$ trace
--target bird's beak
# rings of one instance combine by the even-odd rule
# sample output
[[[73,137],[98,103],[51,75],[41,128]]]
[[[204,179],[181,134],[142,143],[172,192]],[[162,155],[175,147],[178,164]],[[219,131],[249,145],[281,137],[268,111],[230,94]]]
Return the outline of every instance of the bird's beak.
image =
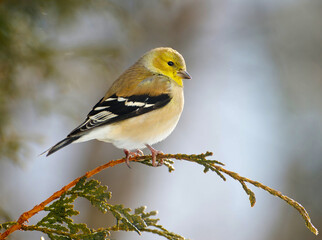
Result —
[[[184,70],[181,70],[177,72],[177,75],[183,79],[191,79],[191,77],[188,72]]]

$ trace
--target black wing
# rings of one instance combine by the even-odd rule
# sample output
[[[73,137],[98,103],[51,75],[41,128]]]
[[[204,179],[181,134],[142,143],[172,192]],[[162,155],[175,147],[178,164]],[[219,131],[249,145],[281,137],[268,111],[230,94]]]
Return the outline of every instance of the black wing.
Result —
[[[71,132],[68,136],[69,137],[78,135],[82,135],[83,132],[94,128],[100,126],[113,123],[146,113],[164,106],[170,102],[171,98],[168,94],[162,94],[157,96],[141,95],[135,95],[128,97],[121,97],[114,94],[105,100],[101,99],[93,108],[87,117],[83,124],[82,124]]]

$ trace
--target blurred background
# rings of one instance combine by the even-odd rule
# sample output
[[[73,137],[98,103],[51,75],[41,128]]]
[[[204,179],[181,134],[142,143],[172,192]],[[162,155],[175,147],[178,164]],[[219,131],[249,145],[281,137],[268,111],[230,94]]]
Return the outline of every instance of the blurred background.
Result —
[[[17,219],[21,213],[31,208],[74,179],[89,170],[110,160],[123,157],[123,152],[112,145],[95,141],[69,146],[47,158],[37,156],[42,152],[60,140],[85,119],[88,112],[117,77],[144,53],[154,47],[169,46],[179,51],[185,58],[188,70],[194,79],[185,82],[185,108],[178,126],[170,137],[154,147],[167,153],[200,153],[209,150],[215,153],[214,158],[225,163],[228,169],[277,189],[304,205],[317,228],[322,231],[322,26],[322,0],[287,0],[281,1],[239,0],[156,0],[150,1],[130,0],[52,0],[34,0],[30,1],[2,0],[0,4],[0,202],[1,222]],[[190,239],[210,240],[214,239],[257,240],[285,239],[300,240],[320,239],[308,230],[298,212],[281,200],[253,187],[257,200],[255,207],[251,208],[246,195],[238,182],[228,179],[225,183],[214,173],[203,174],[201,167],[187,162],[175,162],[176,171],[170,174],[166,168],[150,168],[133,162],[131,170],[124,164],[104,171],[95,177],[107,185],[113,193],[112,203],[121,203],[131,208],[146,205],[148,211],[157,209],[163,226]],[[83,213],[75,220],[88,223],[89,227],[101,227],[115,223],[110,215],[102,215],[85,201],[79,201],[76,206]],[[140,236],[135,233],[114,233],[111,239],[164,239],[147,233]],[[41,233],[15,232],[10,239],[40,239]],[[41,213],[32,219],[32,224],[42,217]]]

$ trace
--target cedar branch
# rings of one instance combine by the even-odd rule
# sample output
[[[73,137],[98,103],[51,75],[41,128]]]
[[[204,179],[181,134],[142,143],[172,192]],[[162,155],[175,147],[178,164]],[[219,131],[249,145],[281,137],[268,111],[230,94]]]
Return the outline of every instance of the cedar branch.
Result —
[[[225,179],[221,173],[223,173],[238,181],[242,184],[243,188],[250,197],[251,206],[255,205],[255,196],[251,190],[247,188],[245,182],[249,183],[270,193],[271,194],[280,198],[296,209],[301,215],[305,221],[306,225],[309,229],[312,232],[316,235],[318,235],[318,231],[311,222],[309,215],[303,206],[294,200],[284,195],[280,192],[269,187],[259,182],[243,177],[236,173],[228,170],[219,165],[224,165],[216,160],[208,160],[205,158],[212,155],[211,151],[206,153],[197,155],[175,154],[159,154],[157,157],[158,160],[169,159],[185,160],[188,161],[195,162],[205,167],[205,171],[206,173],[209,169],[216,172],[220,176],[225,180]],[[84,175],[74,180],[60,190],[56,192],[51,196],[41,203],[35,206],[30,210],[22,214],[19,218],[17,222],[0,235],[0,240],[4,240],[10,234],[17,230],[22,230],[27,228],[24,224],[27,221],[33,216],[44,209],[48,204],[62,196],[64,193],[77,184],[80,179],[84,177],[89,178],[96,174],[105,169],[125,162],[125,158],[121,158],[123,159],[113,160],[92,170],[88,172]],[[151,160],[151,156],[143,156],[131,157],[129,161],[134,161],[136,162],[141,161],[146,163],[147,161]]]
[[[26,212],[25,212],[20,216],[15,225],[12,226],[3,233],[0,236],[0,240],[2,240],[6,239],[6,237],[12,233],[17,230],[21,230],[22,229],[22,225],[27,221],[33,216],[44,209],[48,204],[57,199],[63,194],[78,183],[79,180],[84,177],[88,178],[94,175],[107,168],[112,167],[118,164],[125,162],[125,158],[121,158],[123,159],[113,160],[90,171],[86,173],[86,174],[82,176],[77,178],[52,195],[44,201],[41,203],[35,206],[30,210]],[[135,159],[131,159],[129,160],[133,160]]]

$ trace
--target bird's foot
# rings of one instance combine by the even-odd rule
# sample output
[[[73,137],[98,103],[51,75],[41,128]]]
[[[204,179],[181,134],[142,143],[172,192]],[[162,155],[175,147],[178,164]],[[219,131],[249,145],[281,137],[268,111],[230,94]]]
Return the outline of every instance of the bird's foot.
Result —
[[[144,156],[144,153],[139,149],[138,149],[134,152],[132,152],[126,149],[124,149],[124,152],[126,156],[126,163],[129,168],[131,168],[129,162],[130,162],[129,159],[131,157]]]
[[[154,167],[161,166],[163,164],[163,160],[161,159],[157,165],[156,160],[156,156],[159,154],[165,154],[161,151],[159,151],[150,146],[151,145],[146,144],[146,147],[151,151],[152,157],[152,164]]]
[[[142,152],[140,149],[139,150],[138,148],[135,152],[136,156],[144,156],[143,150]]]

